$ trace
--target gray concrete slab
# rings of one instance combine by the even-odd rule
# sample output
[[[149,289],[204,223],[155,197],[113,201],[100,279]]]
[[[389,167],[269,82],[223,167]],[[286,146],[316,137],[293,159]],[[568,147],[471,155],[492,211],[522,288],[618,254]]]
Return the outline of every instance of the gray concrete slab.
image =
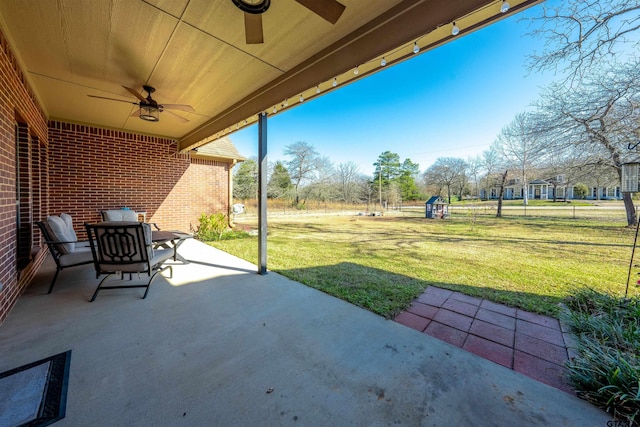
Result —
[[[94,303],[88,302],[97,283],[91,266],[62,271],[53,294],[45,294],[53,269],[49,261],[0,329],[0,372],[71,349],[72,353],[66,417],[57,426],[174,426],[280,426],[285,425],[328,426],[348,425],[361,426],[407,425],[412,426],[605,426],[611,417],[586,402],[455,347],[273,273],[260,277],[253,265],[195,241],[188,241],[180,248],[186,258],[200,262],[175,266],[173,279],[157,278],[144,301],[140,289],[102,291]]]

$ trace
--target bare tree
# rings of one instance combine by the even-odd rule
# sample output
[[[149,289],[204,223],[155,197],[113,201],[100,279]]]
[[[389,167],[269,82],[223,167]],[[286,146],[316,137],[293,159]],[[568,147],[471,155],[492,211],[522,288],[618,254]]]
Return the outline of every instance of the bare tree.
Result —
[[[467,167],[467,176],[471,179],[473,184],[475,188],[473,196],[475,196],[475,198],[479,198],[479,178],[480,172],[482,168],[482,157],[478,156],[468,158],[466,163]]]
[[[543,50],[529,57],[531,71],[551,70],[564,72],[569,82],[578,82],[581,78],[590,74],[596,68],[600,67],[603,61],[618,60],[626,48],[628,53],[637,51],[639,40],[638,35],[640,28],[640,5],[637,0],[566,0],[554,2],[546,2],[534,9],[539,11],[538,15],[522,18],[529,21],[531,29],[530,34],[545,41]]]
[[[357,201],[359,197],[358,180],[359,172],[359,168],[352,160],[344,163],[340,163],[336,168],[336,177],[338,188],[339,199],[346,203],[353,203]]]
[[[486,198],[490,198],[491,189],[496,183],[495,175],[497,171],[501,169],[502,167],[500,155],[496,148],[495,144],[494,144],[487,150],[483,151],[481,160],[484,173],[483,185],[487,194]]]
[[[494,143],[496,151],[500,154],[507,167],[519,171],[521,177],[523,188],[523,203],[526,207],[528,203],[528,189],[527,172],[537,165],[544,155],[545,145],[544,147],[543,140],[535,127],[536,123],[533,119],[532,115],[528,113],[520,113],[515,116],[512,122],[503,128]]]
[[[424,174],[425,183],[428,185],[435,185],[440,188],[446,188],[447,190],[448,202],[451,203],[451,192],[452,188],[464,172],[465,168],[465,163],[462,159],[450,157],[443,157],[437,159],[435,163],[426,170]]]
[[[288,170],[290,176],[294,187],[295,203],[299,204],[299,193],[300,185],[306,180],[310,180],[315,177],[318,167],[320,157],[318,153],[312,145],[303,141],[299,141],[285,147],[284,154],[292,158],[287,162]]]
[[[627,149],[633,144],[637,144],[640,131],[640,61],[635,60],[626,64],[613,66],[584,79],[581,85],[571,88],[558,84],[551,85],[544,93],[538,105],[540,113],[538,117],[539,131],[545,132],[547,141],[554,145],[555,151],[563,147],[585,151],[596,164],[606,164],[617,173],[620,183],[622,175],[622,164],[636,154]],[[630,194],[623,193],[628,225],[633,225],[636,221],[636,211]]]
[[[466,192],[468,192],[469,177],[467,176],[468,165],[463,159],[459,159],[463,161],[463,168],[455,182],[455,184],[457,191],[459,199],[461,202]]]
[[[305,199],[315,200],[318,204],[335,200],[337,196],[335,181],[335,171],[332,163],[328,157],[318,157],[316,164],[316,172],[310,180],[300,192],[303,194]]]

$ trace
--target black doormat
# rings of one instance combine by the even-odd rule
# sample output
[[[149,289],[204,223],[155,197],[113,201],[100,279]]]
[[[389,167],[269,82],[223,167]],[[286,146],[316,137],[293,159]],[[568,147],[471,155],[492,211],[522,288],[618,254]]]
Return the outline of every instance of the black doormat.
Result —
[[[1,373],[0,380],[0,426],[20,426],[39,427],[49,425],[65,417],[69,369],[70,365],[71,350]]]

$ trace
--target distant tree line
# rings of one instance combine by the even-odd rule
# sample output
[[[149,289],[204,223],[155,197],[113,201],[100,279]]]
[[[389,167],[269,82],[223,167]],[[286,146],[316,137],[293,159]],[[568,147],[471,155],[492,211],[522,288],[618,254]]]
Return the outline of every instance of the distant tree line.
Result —
[[[338,202],[348,204],[364,204],[383,207],[400,206],[402,203],[425,199],[425,195],[417,183],[420,174],[419,165],[407,158],[402,161],[397,153],[387,151],[381,154],[373,165],[375,169],[373,175],[367,175],[361,172],[356,164],[351,161],[335,165],[326,157],[322,157],[312,145],[303,141],[299,141],[285,147],[284,153],[289,160],[276,162],[268,165],[267,180],[267,198],[286,201],[294,207],[302,208],[308,203]],[[238,165],[234,177],[234,198],[241,200],[256,199],[258,189],[258,169],[256,159],[250,159]]]

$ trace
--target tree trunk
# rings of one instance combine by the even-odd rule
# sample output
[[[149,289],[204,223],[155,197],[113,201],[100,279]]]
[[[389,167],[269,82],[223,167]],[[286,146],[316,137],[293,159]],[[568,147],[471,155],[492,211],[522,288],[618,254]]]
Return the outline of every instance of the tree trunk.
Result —
[[[502,206],[504,190],[506,180],[508,172],[508,170],[503,174],[500,186],[498,201],[498,204],[496,217],[500,218],[501,216],[502,218]]]
[[[627,222],[627,226],[635,226],[637,223],[637,215],[634,203],[633,202],[631,193],[622,193],[623,197],[623,200],[626,212]],[[615,159],[617,163],[616,164],[621,166],[616,167],[616,171],[618,175],[619,181],[622,184],[622,168],[619,157]],[[596,191],[598,194],[600,192]]]
[[[630,193],[623,193],[623,198],[624,204],[626,211],[627,222],[628,226],[632,226],[636,225],[637,221],[637,217],[635,207]]]

